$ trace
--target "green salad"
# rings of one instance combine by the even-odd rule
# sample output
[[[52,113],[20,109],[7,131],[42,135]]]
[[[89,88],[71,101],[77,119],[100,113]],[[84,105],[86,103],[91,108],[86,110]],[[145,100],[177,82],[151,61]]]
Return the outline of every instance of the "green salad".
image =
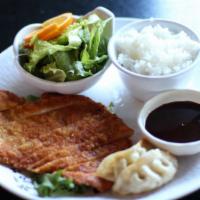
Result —
[[[19,60],[24,69],[35,76],[47,80],[57,82],[61,82],[72,81],[82,79],[91,76],[101,70],[106,62],[108,58],[107,50],[107,46],[109,37],[108,30],[108,26],[110,19],[106,20],[102,20],[99,16],[93,14],[86,19],[80,18],[74,23],[69,26],[62,34],[55,38],[47,41],[39,39],[37,36],[32,38],[31,41],[32,48],[28,48],[23,44],[21,45],[19,55]]]

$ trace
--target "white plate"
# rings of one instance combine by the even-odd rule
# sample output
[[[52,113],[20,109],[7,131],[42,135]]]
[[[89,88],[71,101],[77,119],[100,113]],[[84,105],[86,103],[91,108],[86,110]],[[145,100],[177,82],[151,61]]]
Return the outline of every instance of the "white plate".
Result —
[[[128,125],[136,130],[135,139],[136,141],[140,136],[137,127],[136,121],[137,115],[143,103],[137,101],[131,97],[119,78],[116,70],[112,65],[106,72],[97,84],[83,94],[88,96],[97,101],[107,105],[112,101],[115,106],[115,111]],[[125,199],[154,200],[162,199],[163,200],[179,198],[200,188],[200,155],[196,155],[194,156],[179,158],[179,170],[174,180],[163,187],[150,193],[137,196],[130,196]],[[4,166],[0,165],[0,185],[11,192],[25,199],[37,200],[48,199],[54,200],[95,199],[116,199],[117,197],[110,194],[106,194],[90,196],[82,196],[59,198],[42,198],[38,197],[36,192],[33,188],[30,179]],[[9,90],[19,95],[39,94],[42,92],[23,82],[20,77],[13,62],[13,54],[12,47],[10,47],[0,54],[0,88]],[[194,79],[187,88],[200,89],[200,82],[199,78],[200,74],[200,69],[194,74]],[[116,29],[118,29],[127,23],[137,19],[123,18],[117,18],[116,23]]]

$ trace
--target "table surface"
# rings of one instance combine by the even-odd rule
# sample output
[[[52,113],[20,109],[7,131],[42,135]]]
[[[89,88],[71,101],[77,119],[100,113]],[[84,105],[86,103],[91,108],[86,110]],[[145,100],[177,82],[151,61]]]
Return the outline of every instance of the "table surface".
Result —
[[[0,52],[12,44],[14,36],[19,29],[24,26],[31,23],[37,22],[41,22],[46,19],[66,11],[70,11],[75,14],[83,14],[89,11],[98,6],[102,6],[106,7],[115,13],[116,17],[123,17],[146,18],[152,17],[170,19],[183,23],[200,32],[200,24],[199,20],[200,16],[200,0],[192,0],[188,1],[180,0],[116,0],[92,0],[94,1],[86,0],[75,0],[71,1],[67,0],[61,0],[57,1],[49,0],[2,0],[0,3],[0,11],[1,15],[0,20],[0,25],[1,29],[0,34],[1,38],[0,45]],[[16,197],[2,189],[0,189],[0,194],[4,199],[13,200],[19,200],[21,199]],[[194,199],[200,199],[200,190],[188,196],[181,199],[181,200]]]

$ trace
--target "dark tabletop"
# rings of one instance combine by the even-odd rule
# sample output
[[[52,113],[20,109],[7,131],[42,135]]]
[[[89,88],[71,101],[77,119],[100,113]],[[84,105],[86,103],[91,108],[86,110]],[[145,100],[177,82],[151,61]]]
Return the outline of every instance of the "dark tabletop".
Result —
[[[46,19],[59,14],[63,12],[70,11],[75,14],[83,14],[89,11],[98,6],[102,6],[106,7],[112,11],[118,17],[129,17],[142,18],[157,17],[161,18],[172,19],[184,23],[192,28],[200,31],[200,0],[95,0],[34,0],[0,0],[0,25],[1,29],[0,34],[0,52],[12,44],[14,36],[19,29],[28,24],[36,22],[41,22]],[[20,199],[7,192],[0,188],[1,199],[10,200],[18,200]],[[181,199],[182,200],[194,199],[196,200],[200,199],[200,190],[186,197]]]

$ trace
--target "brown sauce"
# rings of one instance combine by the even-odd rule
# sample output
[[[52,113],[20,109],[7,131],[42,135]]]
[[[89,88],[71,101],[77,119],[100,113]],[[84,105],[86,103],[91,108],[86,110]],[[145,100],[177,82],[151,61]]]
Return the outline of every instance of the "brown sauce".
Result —
[[[152,111],[147,118],[145,126],[148,131],[149,132],[153,135],[161,139],[172,142],[180,142],[178,143],[190,142],[200,140],[200,104],[188,101],[180,102],[176,101],[178,102],[174,102],[166,104],[165,104]]]

